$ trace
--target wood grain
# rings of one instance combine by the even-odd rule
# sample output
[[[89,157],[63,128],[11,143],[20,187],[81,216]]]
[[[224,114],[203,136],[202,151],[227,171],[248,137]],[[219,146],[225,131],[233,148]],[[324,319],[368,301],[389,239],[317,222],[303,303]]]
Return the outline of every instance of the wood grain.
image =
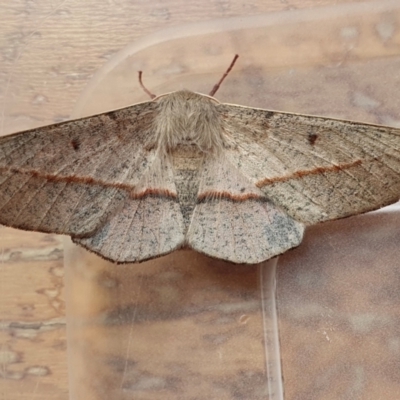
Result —
[[[76,0],[29,2],[18,0],[1,4],[0,67],[0,100],[1,134],[9,133],[67,119],[84,87],[102,65],[125,46],[164,28],[228,17],[241,17],[273,12],[291,13],[310,9],[317,14],[329,6],[362,6],[364,2],[328,0],[320,1],[209,1],[205,3],[169,1],[155,5],[151,2],[113,1],[98,3],[93,0],[82,2]],[[400,86],[399,63],[399,29],[400,13],[389,8],[385,11],[363,14],[363,18],[358,18],[348,12],[330,24],[325,21],[300,29],[275,28],[266,32],[271,40],[262,35],[256,35],[249,53],[254,55],[244,67],[239,81],[233,77],[233,85],[222,87],[218,97],[223,101],[286,111],[311,113],[375,123],[398,124],[400,104],[398,90]],[[36,399],[68,400],[68,393],[65,327],[65,314],[62,290],[62,249],[59,237],[22,232],[0,227],[0,337],[1,355],[0,400]],[[280,276],[280,299],[282,310],[281,330],[285,384],[287,399],[339,399],[348,396],[343,388],[352,387],[351,378],[333,392],[328,380],[317,380],[332,362],[352,347],[355,357],[345,359],[352,366],[362,362],[363,355],[373,353],[375,358],[367,358],[372,363],[380,353],[379,373],[374,381],[363,386],[362,399],[375,399],[385,394],[385,399],[393,399],[400,390],[395,372],[398,368],[398,346],[394,340],[383,341],[376,336],[376,345],[371,346],[356,333],[346,337],[346,331],[336,340],[346,344],[336,349],[329,346],[321,326],[313,326],[306,318],[302,327],[290,323],[284,314],[290,311],[296,321],[304,315],[307,295],[313,290],[298,294],[297,298],[285,297],[283,292],[297,276],[299,267],[306,274],[307,266],[291,260],[290,269],[283,258],[280,268],[288,273]],[[144,79],[153,80],[155,89],[163,89],[156,80],[172,85],[182,85],[194,90],[208,92],[216,80],[207,72],[209,56],[203,47],[190,45],[197,57],[177,46],[166,42],[163,52],[148,58],[153,64]],[[347,293],[357,293],[342,306],[349,310],[355,304],[373,305],[375,296],[364,295],[364,286],[373,287],[380,282],[383,294],[388,280],[382,282],[378,272],[383,264],[392,263],[394,271],[398,266],[393,255],[389,260],[375,260],[371,268],[377,275],[368,275],[363,286],[357,285],[360,271],[348,268],[348,276],[336,279],[348,280]],[[119,75],[119,96],[105,90],[98,96],[97,111],[104,111],[121,99],[134,103],[137,63],[134,59],[126,75]],[[229,59],[243,44],[243,32],[220,42]],[[322,253],[329,259],[333,254],[327,233],[324,250],[315,250],[319,270],[336,268],[317,256]],[[194,82],[192,72],[197,63],[204,71]],[[168,60],[162,73],[153,74],[164,59]],[[339,236],[346,242],[342,229],[348,229],[348,221],[344,221]],[[393,357],[387,359],[383,349],[390,349]],[[387,304],[392,305],[398,300],[387,298]],[[376,231],[376,225],[371,225],[369,232]],[[303,379],[305,373],[316,378]],[[218,67],[211,72],[219,77]],[[356,380],[360,370],[353,369]],[[318,231],[313,236],[316,241],[320,235]],[[122,94],[120,88],[130,87]],[[345,375],[335,375],[340,381]],[[350,281],[359,289],[352,289]]]

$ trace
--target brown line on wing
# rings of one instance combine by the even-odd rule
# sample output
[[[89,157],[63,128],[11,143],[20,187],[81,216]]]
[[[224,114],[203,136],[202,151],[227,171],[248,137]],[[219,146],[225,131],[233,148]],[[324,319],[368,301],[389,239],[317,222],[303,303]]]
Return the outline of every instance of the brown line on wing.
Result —
[[[289,175],[278,177],[270,178],[266,178],[256,183],[256,187],[260,188],[267,185],[279,182],[284,182],[293,179],[299,179],[309,175],[318,175],[327,172],[339,172],[343,170],[351,168],[355,166],[358,166],[362,164],[362,160],[360,159],[350,163],[345,163],[338,165],[334,165],[326,167],[317,167],[313,169],[309,170],[300,170],[293,173]]]
[[[131,191],[130,198],[137,200],[143,198],[147,196],[154,197],[165,197],[170,198],[177,199],[177,194],[170,191],[166,189],[148,188],[144,190],[136,193]]]
[[[199,194],[197,198],[197,199],[199,203],[204,201],[216,199],[225,199],[240,202],[248,200],[253,200],[253,199],[257,200],[262,198],[261,196],[255,193],[234,194],[226,191],[214,191],[210,190]]]
[[[124,190],[130,192],[131,199],[139,199],[148,196],[155,196],[168,197],[176,199],[178,195],[166,189],[147,188],[137,193],[134,192],[135,187],[129,184],[106,182],[89,177],[81,177],[69,175],[67,176],[60,176],[52,174],[47,174],[34,170],[14,168],[0,167],[0,172],[12,173],[19,173],[33,177],[44,179],[49,182],[61,182],[74,183],[88,185],[96,185]]]

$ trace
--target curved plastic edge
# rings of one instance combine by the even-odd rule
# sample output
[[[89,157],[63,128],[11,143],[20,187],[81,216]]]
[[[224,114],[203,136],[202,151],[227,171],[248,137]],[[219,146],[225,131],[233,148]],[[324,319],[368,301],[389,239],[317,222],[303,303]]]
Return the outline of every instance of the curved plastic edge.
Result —
[[[284,400],[283,378],[282,374],[278,322],[276,299],[276,269],[278,256],[263,263],[259,267],[259,276],[261,295],[262,310],[263,316],[264,340],[266,370],[266,374],[268,386],[268,398],[272,400]]]

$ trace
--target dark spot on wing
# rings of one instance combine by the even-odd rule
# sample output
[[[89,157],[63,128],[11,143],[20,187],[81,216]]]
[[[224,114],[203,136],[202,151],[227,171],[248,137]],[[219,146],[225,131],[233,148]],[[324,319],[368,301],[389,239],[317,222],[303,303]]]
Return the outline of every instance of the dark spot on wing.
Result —
[[[107,114],[107,115],[110,119],[116,121],[114,120],[118,120],[118,117],[116,112],[110,112],[108,113]]]
[[[273,117],[275,113],[271,111],[264,111],[264,117],[265,119],[269,119]]]
[[[317,139],[318,139],[318,135],[313,133],[309,133],[308,138],[309,143],[312,145],[314,145]]]
[[[73,138],[71,141],[71,145],[75,151],[79,150],[81,144],[79,139],[77,138]]]

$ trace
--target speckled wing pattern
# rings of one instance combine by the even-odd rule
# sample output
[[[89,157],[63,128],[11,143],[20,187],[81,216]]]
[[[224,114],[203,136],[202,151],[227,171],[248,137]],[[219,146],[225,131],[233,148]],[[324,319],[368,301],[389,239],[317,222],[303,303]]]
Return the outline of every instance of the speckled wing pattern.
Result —
[[[187,246],[211,256],[239,263],[258,263],[300,244],[305,225],[344,217],[372,210],[397,201],[400,194],[400,129],[222,104],[210,97],[187,91],[180,91],[157,97],[152,101],[95,116],[36,129],[0,138],[0,223],[17,228],[70,235],[74,242],[114,262],[135,262],[153,258]]]
[[[99,115],[40,128],[0,138],[0,224],[22,229],[71,235],[76,242],[110,260],[128,262],[154,257],[169,252],[182,245],[184,240],[181,217],[170,170],[161,168],[156,161],[155,149],[147,149],[146,145],[154,139],[151,124],[154,119],[155,103],[146,102],[123,109]],[[159,192],[165,191],[166,196],[146,200],[146,193],[151,191],[155,185]]]
[[[275,112],[232,105],[222,104],[220,109],[225,118],[226,132],[232,142],[238,144],[227,149],[227,157],[232,164],[236,168],[262,191],[264,195],[294,219],[307,225],[345,217],[370,211],[398,201],[400,194],[400,130],[395,128],[309,116]]]
[[[102,255],[105,259],[126,262],[144,261],[170,252],[183,246],[185,239],[183,218],[175,189],[173,169],[168,159],[155,158],[141,180],[130,194],[129,200],[124,203],[123,208],[105,223],[99,230],[89,237],[85,238],[73,238],[74,242],[90,250]]]
[[[187,236],[188,243],[194,249],[212,256],[221,258],[238,263],[257,263],[282,253],[300,243],[303,235],[303,225],[298,223],[267,199],[259,188],[252,184],[250,180],[241,174],[234,164],[224,157],[214,158],[210,157],[202,168],[198,193],[198,203],[194,210]]]

